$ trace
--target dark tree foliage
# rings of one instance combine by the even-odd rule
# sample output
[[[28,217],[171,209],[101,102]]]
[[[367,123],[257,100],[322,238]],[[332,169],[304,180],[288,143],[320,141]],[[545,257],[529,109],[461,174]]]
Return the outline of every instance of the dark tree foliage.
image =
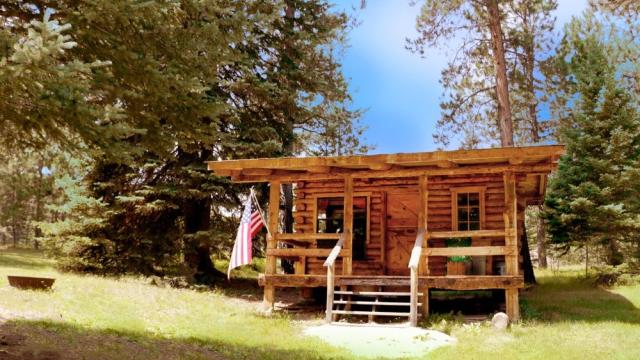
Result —
[[[60,187],[62,202],[76,200],[82,205],[64,220],[76,217],[73,230],[63,223],[49,227],[50,242],[72,269],[102,272],[136,272],[160,274],[175,270],[179,257],[188,274],[199,281],[207,282],[217,275],[210,256],[226,253],[235,235],[236,219],[232,216],[247,188],[232,185],[225,179],[212,176],[206,169],[205,160],[291,155],[297,148],[302,152],[307,145],[299,135],[307,129],[318,129],[319,119],[330,119],[338,124],[350,124],[360,113],[350,110],[346,83],[332,49],[341,44],[349,21],[345,14],[333,12],[326,1],[241,1],[221,0],[199,1],[153,1],[141,2],[100,0],[90,2],[66,1],[47,2],[15,1],[3,6],[4,16],[17,24],[41,18],[45,7],[53,8],[52,16],[69,32],[74,43],[65,49],[57,61],[101,65],[83,68],[84,89],[77,90],[96,108],[110,110],[111,118],[87,112],[80,118],[96,124],[116,122],[120,131],[103,143],[84,135],[74,127],[65,128],[61,137],[77,138],[86,154],[76,154],[85,165],[77,173],[84,175],[83,182]],[[16,40],[21,34],[17,26],[8,40]],[[357,134],[361,129],[355,124],[347,129]],[[62,103],[61,110],[74,111],[73,107]],[[71,191],[78,187],[84,188],[86,192]],[[335,136],[353,136],[348,133]]]

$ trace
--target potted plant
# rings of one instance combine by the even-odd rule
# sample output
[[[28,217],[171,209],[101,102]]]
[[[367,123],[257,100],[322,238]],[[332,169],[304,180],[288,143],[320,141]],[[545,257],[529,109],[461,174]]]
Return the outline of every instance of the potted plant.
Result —
[[[470,256],[451,256],[447,258],[447,275],[465,275],[467,272],[467,268],[469,268],[472,260]],[[467,238],[451,238],[446,240],[446,247],[466,247],[471,246],[471,238],[465,237]]]

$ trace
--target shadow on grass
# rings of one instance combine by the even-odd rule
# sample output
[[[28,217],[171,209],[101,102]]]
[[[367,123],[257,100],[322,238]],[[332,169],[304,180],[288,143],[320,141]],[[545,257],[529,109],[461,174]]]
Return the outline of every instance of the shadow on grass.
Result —
[[[23,249],[15,249],[4,249],[0,250],[0,267],[13,267],[23,269],[30,269],[28,270],[51,268],[53,267],[53,262],[44,258],[42,251]]]
[[[254,301],[262,300],[263,289],[258,284],[257,279],[245,278],[233,278],[230,280],[224,279],[217,280],[215,284],[215,290],[228,297],[237,298]]]
[[[303,349],[278,349],[268,345],[260,346],[249,346],[203,338],[166,338],[145,333],[116,330],[98,330],[85,328],[66,323],[40,320],[12,320],[0,325],[0,359],[39,359],[43,360],[72,359],[123,359],[127,358],[144,359],[319,359],[336,358],[334,354],[329,357],[323,355],[321,351],[314,351]]]
[[[541,277],[538,285],[522,293],[521,302],[521,307],[524,319],[534,319],[551,322],[576,321],[589,322],[593,323],[598,322],[616,321],[625,323],[640,324],[640,310],[629,299],[613,290],[600,287],[595,285],[593,279],[586,279],[573,274],[561,274],[550,276]],[[637,292],[640,296],[640,288]]]

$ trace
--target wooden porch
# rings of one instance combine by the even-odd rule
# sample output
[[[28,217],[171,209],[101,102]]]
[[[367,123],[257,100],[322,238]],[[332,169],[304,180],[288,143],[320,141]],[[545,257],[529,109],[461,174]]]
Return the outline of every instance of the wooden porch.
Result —
[[[506,312],[513,321],[519,319],[518,290],[525,285],[520,270],[518,235],[522,232],[524,206],[539,200],[544,193],[547,175],[554,167],[563,150],[562,146],[543,146],[538,147],[324,158],[303,158],[236,160],[209,163],[209,169],[240,182],[270,182],[268,219],[272,235],[267,240],[265,274],[258,280],[264,288],[264,303],[271,307],[275,300],[275,289],[279,287],[327,287],[327,322],[342,314],[359,315],[408,316],[411,325],[417,325],[419,315],[429,316],[429,289],[466,290],[499,289],[505,291]],[[441,272],[441,259],[454,256],[471,256],[504,259],[504,269],[500,274],[472,275],[448,275]],[[369,232],[376,235],[382,243],[373,257],[355,259],[354,244],[354,202],[356,198],[366,206],[366,238],[360,233],[360,240],[370,243]],[[301,189],[296,207],[296,233],[279,232],[281,187],[282,183],[292,183]],[[319,201],[323,195],[324,199],[341,198],[339,232],[320,232]],[[473,206],[468,199],[468,209],[459,210],[456,197],[459,192],[467,194],[473,192],[478,204]],[[277,273],[277,258],[293,260],[296,274]],[[444,239],[465,238],[473,239],[473,245],[466,247],[443,247]],[[400,206],[392,209],[386,200],[388,190],[382,189],[402,190]],[[407,311],[378,311],[383,306],[404,306]],[[305,181],[325,190],[314,190],[312,196],[305,187]],[[473,210],[477,217],[459,221],[458,216],[470,216],[467,210]],[[358,310],[360,305],[372,306],[370,312]],[[492,212],[485,215],[485,197]],[[324,271],[319,271],[317,260],[323,262]],[[334,244],[329,248],[322,246],[328,242]],[[369,209],[378,211],[374,217]],[[386,212],[393,211],[395,218]],[[404,216],[410,213],[416,218]]]

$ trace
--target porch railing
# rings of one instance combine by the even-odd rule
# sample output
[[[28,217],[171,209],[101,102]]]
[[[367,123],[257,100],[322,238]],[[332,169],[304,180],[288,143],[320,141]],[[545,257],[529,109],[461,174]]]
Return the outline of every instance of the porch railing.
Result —
[[[411,326],[416,326],[418,318],[418,290],[419,270],[420,260],[422,256],[422,250],[426,233],[425,229],[419,229],[411,254],[410,260],[408,266],[410,270],[410,314],[409,318]]]
[[[327,268],[327,274],[326,278],[327,282],[326,315],[325,321],[329,323],[333,321],[333,307],[335,284],[335,262],[338,256],[340,256],[345,239],[345,234],[340,232],[339,238],[336,244],[329,254],[323,266]]]

